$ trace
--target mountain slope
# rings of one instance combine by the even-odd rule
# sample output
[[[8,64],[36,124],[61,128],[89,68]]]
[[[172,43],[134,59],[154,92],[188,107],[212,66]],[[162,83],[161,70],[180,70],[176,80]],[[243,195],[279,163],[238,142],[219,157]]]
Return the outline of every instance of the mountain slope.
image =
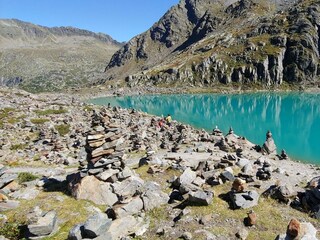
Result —
[[[101,33],[97,34],[89,31],[70,27],[60,27],[48,28],[17,20],[8,20],[2,19],[0,22],[0,84],[5,85],[11,85],[20,84],[24,88],[31,91],[50,91],[63,89],[67,87],[76,87],[88,84],[100,78],[103,71],[106,60],[108,61],[114,52],[118,50],[122,45],[114,40],[109,36]]]
[[[208,0],[181,0],[178,5],[173,7],[148,31],[134,38],[114,55],[106,68],[106,79],[126,79],[129,86],[144,85],[179,86],[182,82],[186,86],[199,86],[212,87],[218,84],[257,85],[264,87],[277,87],[284,82],[293,83],[301,85],[313,85],[318,83],[320,73],[319,68],[320,1],[312,0],[289,1],[281,0],[274,1],[250,0],[230,1]]]

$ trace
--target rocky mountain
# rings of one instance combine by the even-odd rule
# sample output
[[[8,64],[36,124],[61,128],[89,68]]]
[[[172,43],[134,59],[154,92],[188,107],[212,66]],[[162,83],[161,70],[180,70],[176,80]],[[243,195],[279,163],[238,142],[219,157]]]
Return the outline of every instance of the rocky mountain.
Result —
[[[19,84],[23,88],[32,91],[50,91],[63,89],[69,87],[79,87],[97,80],[103,71],[105,63],[122,45],[107,35],[100,33],[95,33],[85,30],[69,27],[57,27],[49,28],[13,19],[0,19],[0,85],[5,85],[10,86]]]
[[[105,70],[106,74],[105,81],[112,79],[125,80],[129,86],[144,85],[173,86],[189,86],[210,87],[220,85],[228,85],[243,86],[243,84],[258,86],[266,88],[275,88],[284,83],[294,83],[298,85],[316,85],[319,80],[319,49],[320,1],[312,0],[289,1],[283,0],[270,0],[266,1],[258,0],[223,1],[217,0],[180,0],[179,4],[173,7],[156,23],[146,32],[133,38],[113,55]]]

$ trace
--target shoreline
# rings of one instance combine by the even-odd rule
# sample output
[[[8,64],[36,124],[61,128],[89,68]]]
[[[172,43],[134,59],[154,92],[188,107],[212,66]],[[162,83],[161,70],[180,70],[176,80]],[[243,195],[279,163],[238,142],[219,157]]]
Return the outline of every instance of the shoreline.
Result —
[[[12,216],[26,217],[31,208],[38,207],[47,211],[55,211],[58,218],[64,222],[68,232],[57,232],[67,237],[69,231],[77,224],[85,222],[88,217],[99,211],[104,214],[107,205],[120,215],[121,209],[128,206],[146,225],[142,239],[154,239],[160,227],[165,229],[164,234],[167,239],[177,239],[185,230],[196,234],[198,229],[204,229],[203,223],[199,224],[199,219],[210,219],[206,222],[207,230],[218,236],[216,240],[231,239],[240,228],[246,228],[250,233],[248,240],[261,239],[263,235],[273,240],[279,234],[285,232],[288,220],[294,217],[303,222],[311,222],[316,228],[320,228],[320,223],[303,210],[299,211],[270,198],[264,198],[265,192],[276,187],[292,188],[285,200],[291,202],[297,201],[295,193],[306,191],[309,181],[318,175],[319,166],[294,161],[290,159],[279,160],[275,155],[267,155],[255,149],[254,144],[233,134],[221,135],[201,131],[188,125],[175,122],[161,129],[151,123],[160,118],[140,111],[133,112],[123,108],[109,108],[89,105],[79,101],[70,95],[54,95],[50,94],[34,95],[19,91],[0,91],[1,107],[4,121],[0,131],[2,134],[0,154],[0,183],[5,183],[3,189],[16,183],[16,188],[6,190],[4,197],[9,198],[8,203],[14,203],[13,208],[4,212],[10,221],[20,222]],[[244,227],[242,221],[249,209],[233,209],[222,196],[233,194],[232,182],[240,177],[247,182],[243,194],[254,191],[256,197],[261,196],[250,208],[258,214],[259,220],[256,227]],[[121,195],[121,184],[132,187],[137,181],[147,189],[151,186],[156,187],[150,202],[161,200],[161,206],[156,204],[154,210],[144,209],[141,200],[146,201],[145,190],[136,190],[127,198],[110,203],[106,197],[107,204],[99,198],[106,189],[101,189],[94,184],[107,186],[114,199]],[[33,182],[18,185],[18,175],[24,169],[29,172],[38,174]],[[181,209],[176,207],[188,200],[188,194],[199,193],[194,199],[205,205],[196,207],[191,205]],[[66,189],[71,173],[81,176],[78,183],[70,190],[72,194],[67,194]],[[176,188],[171,186],[182,182],[184,176],[187,185]],[[178,193],[182,196],[170,203],[168,199]],[[75,206],[82,213],[79,218],[74,217]],[[127,220],[127,216],[118,216],[114,222]],[[223,232],[213,228],[218,225],[228,231]],[[278,217],[270,222],[270,211]],[[178,215],[182,219],[171,225]],[[120,163],[113,162],[116,157],[120,157]],[[102,165],[109,159],[112,165]],[[8,205],[0,201],[0,208]],[[205,193],[210,193],[204,200],[202,198]],[[154,181],[157,185],[147,185]],[[226,143],[221,137],[229,139]],[[88,193],[82,198],[81,193]],[[187,222],[189,229],[184,229]],[[9,178],[10,185],[5,182]]]

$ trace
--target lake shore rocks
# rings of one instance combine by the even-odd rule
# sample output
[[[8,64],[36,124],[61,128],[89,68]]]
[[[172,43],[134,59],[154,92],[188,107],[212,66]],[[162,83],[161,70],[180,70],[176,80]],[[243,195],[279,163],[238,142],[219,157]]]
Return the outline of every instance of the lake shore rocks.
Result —
[[[40,204],[45,211],[35,210],[26,226],[32,234],[40,237],[54,234],[57,224],[64,223],[69,224],[70,219],[80,219],[69,227],[69,239],[127,239],[142,235],[141,239],[153,239],[158,235],[166,239],[188,238],[198,236],[207,239],[232,239],[236,234],[241,238],[259,236],[260,231],[274,239],[280,228],[286,227],[288,219],[295,217],[297,211],[306,212],[303,216],[319,229],[319,224],[310,218],[307,212],[311,212],[312,217],[319,219],[319,180],[318,167],[291,161],[285,154],[276,155],[276,146],[271,134],[267,132],[267,138],[264,146],[260,147],[237,135],[232,128],[225,136],[217,127],[213,132],[209,133],[175,121],[159,126],[160,118],[135,110],[129,110],[116,107],[100,107],[84,104],[72,99],[68,96],[51,97],[17,92],[12,95],[2,93],[0,105],[9,108],[10,117],[18,120],[15,122],[6,115],[1,129],[0,146],[0,211],[8,215],[15,211],[23,213],[25,200]],[[276,231],[271,228],[269,223],[265,221],[264,207],[270,211],[272,205],[274,211],[285,211],[277,220]],[[21,182],[21,173],[31,173],[35,178]],[[308,223],[305,228],[313,238],[317,234]],[[82,204],[81,213],[72,210],[72,204]],[[61,209],[57,206],[71,203],[70,207]],[[229,229],[225,232],[214,231],[214,229]],[[234,211],[239,211],[241,216],[235,216]],[[25,102],[28,106],[22,105],[18,102]],[[24,121],[18,119],[23,114]],[[300,220],[301,213],[295,218]],[[61,211],[69,211],[63,215]],[[9,218],[3,224],[8,224]]]

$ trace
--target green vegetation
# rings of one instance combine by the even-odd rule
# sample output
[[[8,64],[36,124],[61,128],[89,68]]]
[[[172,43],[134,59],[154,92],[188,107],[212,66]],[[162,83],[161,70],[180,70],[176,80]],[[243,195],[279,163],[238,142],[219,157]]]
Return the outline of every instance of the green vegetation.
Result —
[[[10,150],[22,150],[26,148],[27,144],[14,144],[16,145],[12,145],[10,148]]]
[[[36,119],[30,119],[31,123],[36,124],[40,124],[38,125],[43,124],[44,124],[44,123],[49,121],[49,119],[45,119],[40,118]]]
[[[83,110],[87,112],[93,111],[95,109],[91,106],[88,105],[84,107]]]
[[[15,220],[13,221],[9,221],[2,226],[0,224],[0,236],[3,236],[11,240],[15,240],[22,239],[20,236],[20,226],[24,225],[26,223]]]
[[[70,129],[70,125],[68,124],[62,124],[60,125],[55,125],[55,128],[61,136],[64,136],[69,133]]]
[[[20,174],[19,172],[18,179],[18,180],[20,184],[25,182],[29,182],[34,180],[38,178],[38,176],[32,174],[27,172],[21,172]]]
[[[42,116],[57,114],[62,114],[67,113],[67,110],[62,108],[61,108],[57,110],[56,109],[52,109],[40,110],[36,110],[34,111],[37,115]]]

